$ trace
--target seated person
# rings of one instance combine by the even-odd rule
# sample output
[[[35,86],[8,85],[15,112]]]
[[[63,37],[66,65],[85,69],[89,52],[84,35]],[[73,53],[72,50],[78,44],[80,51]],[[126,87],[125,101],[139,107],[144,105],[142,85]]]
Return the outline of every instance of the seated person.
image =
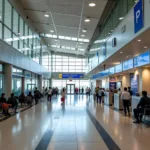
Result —
[[[26,100],[28,105],[32,105],[33,101],[33,98],[31,90],[27,96]]]
[[[15,99],[14,93],[12,93],[10,98],[9,98],[7,103],[10,104],[11,104],[12,108],[14,108],[15,112],[15,114],[18,106],[18,103],[16,97]]]
[[[21,103],[21,107],[23,103],[25,104],[26,97],[25,96],[23,92],[19,97],[19,102]]]
[[[140,118],[140,114],[145,112],[144,111],[144,110],[147,105],[150,105],[150,99],[147,95],[147,92],[146,91],[142,91],[142,97],[139,103],[138,104],[136,109],[134,109],[134,116],[136,120],[136,121],[133,122],[136,123],[140,123],[141,119]]]
[[[0,99],[0,104],[3,111],[3,114],[7,115],[11,115],[9,113],[9,106],[12,106],[8,104],[7,105],[7,101],[5,97],[5,93],[2,93]]]

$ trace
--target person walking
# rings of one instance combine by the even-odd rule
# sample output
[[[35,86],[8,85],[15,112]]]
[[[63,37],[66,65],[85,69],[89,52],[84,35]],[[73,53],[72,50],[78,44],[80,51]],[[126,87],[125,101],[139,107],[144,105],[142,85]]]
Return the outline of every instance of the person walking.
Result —
[[[126,117],[127,114],[127,110],[128,112],[129,117],[130,115],[129,105],[130,103],[131,97],[129,92],[128,92],[126,87],[125,86],[124,90],[121,95],[121,98],[123,102],[124,110],[124,114]]]
[[[48,94],[48,102],[49,100],[51,104],[52,94],[52,89],[53,88],[49,87]]]

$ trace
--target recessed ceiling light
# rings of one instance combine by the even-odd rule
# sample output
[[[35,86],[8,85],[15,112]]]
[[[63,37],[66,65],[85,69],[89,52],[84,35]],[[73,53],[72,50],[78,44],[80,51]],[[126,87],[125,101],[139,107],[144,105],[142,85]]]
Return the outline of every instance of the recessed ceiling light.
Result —
[[[145,49],[147,49],[147,46],[144,46]]]
[[[97,4],[90,2],[92,3],[89,3],[90,8],[91,7],[95,7],[96,5]]]
[[[112,33],[114,30],[111,30]]]
[[[48,17],[49,17],[49,14],[46,14],[43,16]]]
[[[84,43],[79,43],[82,45]]]
[[[110,35],[112,33],[107,33]]]
[[[122,54],[124,52],[119,52]]]
[[[125,17],[120,17],[119,20],[123,20],[124,18]]]
[[[141,42],[140,38],[139,40],[136,41]]]
[[[55,32],[53,31],[55,30],[50,30],[51,33]]]
[[[82,32],[85,33],[88,31],[85,29],[83,29]]]
[[[86,35],[81,35],[83,37]]]
[[[90,22],[90,18],[87,18],[83,21],[87,22]]]

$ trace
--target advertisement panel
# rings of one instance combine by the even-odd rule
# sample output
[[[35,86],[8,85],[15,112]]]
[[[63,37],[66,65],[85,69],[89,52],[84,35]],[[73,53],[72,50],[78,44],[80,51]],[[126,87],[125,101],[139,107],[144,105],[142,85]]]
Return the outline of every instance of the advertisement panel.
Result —
[[[134,58],[134,67],[137,67],[145,65],[150,63],[150,53],[148,52],[146,52]]]

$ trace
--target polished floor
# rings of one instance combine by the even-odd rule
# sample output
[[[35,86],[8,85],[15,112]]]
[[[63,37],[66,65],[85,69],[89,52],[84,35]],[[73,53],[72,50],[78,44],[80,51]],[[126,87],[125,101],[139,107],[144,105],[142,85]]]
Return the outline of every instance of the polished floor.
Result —
[[[47,100],[39,104],[4,121],[0,122],[0,150],[109,150],[107,149],[114,150],[150,150],[150,128],[149,128],[142,124],[138,125],[131,123],[133,122],[132,118],[125,117],[120,113],[111,109],[107,106],[102,105],[94,103],[92,97],[88,97],[81,95],[76,96],[74,95],[68,95],[65,105],[61,105],[60,98],[53,97],[53,101],[51,105]]]

